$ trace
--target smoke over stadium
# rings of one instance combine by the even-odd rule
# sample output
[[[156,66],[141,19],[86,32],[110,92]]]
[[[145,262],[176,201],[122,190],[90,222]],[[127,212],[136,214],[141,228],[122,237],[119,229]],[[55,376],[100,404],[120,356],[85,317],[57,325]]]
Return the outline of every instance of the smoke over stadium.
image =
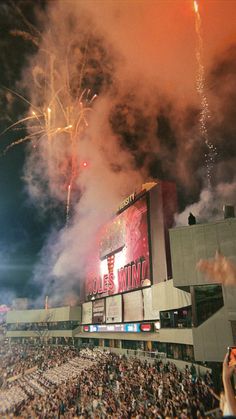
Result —
[[[235,59],[236,43],[230,3],[226,5],[221,17],[221,5],[201,4],[204,33],[204,59],[206,71],[206,89],[211,115],[208,125],[209,137],[218,151],[212,174],[211,188],[207,186],[205,160],[206,147],[199,131],[200,105],[196,89],[196,37],[192,4],[180,0],[172,3],[144,1],[137,5],[130,1],[122,5],[116,2],[72,1],[49,2],[44,11],[38,12],[38,24],[34,27],[26,27],[25,31],[30,37],[24,41],[35,44],[37,50],[29,59],[19,86],[26,91],[30,102],[27,147],[27,156],[24,171],[24,177],[29,195],[40,212],[54,211],[59,206],[65,214],[65,223],[59,230],[54,228],[41,252],[41,261],[35,268],[33,280],[42,285],[44,295],[53,294],[56,301],[74,296],[79,281],[84,279],[88,256],[92,252],[97,232],[116,211],[121,201],[134,191],[140,189],[141,184],[154,178],[176,181],[178,190],[180,215],[176,215],[176,222],[182,224],[186,221],[189,209],[183,210],[188,204],[200,221],[219,216],[222,205],[235,202],[235,151],[233,144],[235,133]]]

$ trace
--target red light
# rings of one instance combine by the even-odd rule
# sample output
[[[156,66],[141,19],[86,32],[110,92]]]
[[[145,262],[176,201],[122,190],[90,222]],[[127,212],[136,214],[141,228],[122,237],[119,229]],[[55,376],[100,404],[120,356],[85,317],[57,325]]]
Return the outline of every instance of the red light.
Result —
[[[140,327],[141,331],[144,332],[148,332],[152,331],[152,324],[148,323],[144,324],[141,324]]]
[[[88,165],[88,164],[85,160],[82,164],[82,165],[85,169]]]

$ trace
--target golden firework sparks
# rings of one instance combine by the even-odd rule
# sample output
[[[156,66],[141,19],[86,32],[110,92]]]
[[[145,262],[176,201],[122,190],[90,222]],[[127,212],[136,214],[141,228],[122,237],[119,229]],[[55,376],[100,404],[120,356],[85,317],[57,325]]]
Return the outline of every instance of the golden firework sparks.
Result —
[[[205,70],[203,62],[203,42],[201,26],[201,18],[197,1],[195,0],[193,3],[195,14],[195,27],[197,39],[196,52],[197,69],[196,82],[196,87],[198,94],[200,98],[201,108],[199,121],[200,125],[200,132],[206,146],[207,150],[205,154],[205,160],[207,175],[208,186],[211,187],[212,177],[212,172],[216,158],[217,154],[217,150],[209,138],[208,127],[208,121],[211,117],[208,101],[206,93]]]

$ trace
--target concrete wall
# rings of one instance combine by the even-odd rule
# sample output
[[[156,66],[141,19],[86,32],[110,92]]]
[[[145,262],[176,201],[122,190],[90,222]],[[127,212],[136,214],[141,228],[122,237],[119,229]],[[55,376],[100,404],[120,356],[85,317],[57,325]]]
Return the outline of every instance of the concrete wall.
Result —
[[[190,293],[181,290],[175,287],[174,286],[173,280],[167,280],[169,281],[162,282],[153,286],[152,289],[152,300],[153,308],[160,311],[177,309],[179,308],[186,307],[191,305],[191,297]]]
[[[74,307],[69,307],[69,320],[72,321],[77,321],[81,322],[82,320],[82,316],[81,312],[82,314],[81,306],[76,306]]]
[[[153,283],[154,284],[164,281],[172,276],[171,267],[170,253],[168,229],[173,225],[173,216],[177,209],[176,187],[174,183],[170,182],[164,182],[158,181],[156,186],[149,191],[150,219],[150,229],[151,249],[152,261]]]
[[[178,287],[205,285],[213,282],[208,279],[196,269],[196,265],[200,258],[209,259],[214,257],[216,250],[220,250],[222,254],[236,262],[236,218],[232,218],[207,224],[175,228],[170,230],[170,238],[173,269],[173,284]],[[201,361],[222,361],[228,345],[233,345],[234,340],[231,321],[236,321],[236,287],[227,287],[223,286],[222,289],[224,302],[224,306],[200,325],[193,329],[193,338],[195,359]]]
[[[192,329],[178,329],[180,328],[172,329],[167,329],[161,328],[159,332],[159,334],[158,341],[162,342],[175,343],[179,343],[193,345],[193,338]]]
[[[43,309],[31,310],[15,310],[7,312],[6,321],[8,323],[23,323],[46,322],[52,322],[63,321],[76,320],[81,321],[81,307],[72,307],[68,306],[66,307],[52,308],[47,310]]]
[[[212,223],[175,228],[169,230],[170,236],[170,240],[172,260],[173,275],[174,285],[178,287],[183,287],[191,285],[202,285],[207,283],[205,276],[196,269],[196,264],[201,258],[206,259],[214,258],[216,250],[220,250],[225,256],[229,257],[236,262],[236,218],[232,218]]]
[[[227,309],[223,307],[201,325],[193,329],[194,354],[197,361],[217,361],[222,362],[227,351],[227,347],[233,345],[233,339],[231,325],[227,318]]]
[[[122,340],[143,341],[153,341],[162,342],[177,343],[188,344],[193,345],[192,329],[160,329],[159,332],[149,333],[110,333],[106,332],[102,333],[78,332],[73,336],[76,337],[83,338],[108,339]]]
[[[159,184],[149,192],[150,200],[150,234],[151,244],[152,266],[153,284],[163,281],[168,278],[167,267],[165,251],[165,239],[164,228],[163,207],[163,203],[161,189],[161,184]]]
[[[60,337],[72,337],[72,330],[47,330],[43,331],[7,331],[6,336],[8,338],[14,338],[12,337],[19,338],[17,337],[24,338],[32,338],[30,337],[37,338],[41,338]]]

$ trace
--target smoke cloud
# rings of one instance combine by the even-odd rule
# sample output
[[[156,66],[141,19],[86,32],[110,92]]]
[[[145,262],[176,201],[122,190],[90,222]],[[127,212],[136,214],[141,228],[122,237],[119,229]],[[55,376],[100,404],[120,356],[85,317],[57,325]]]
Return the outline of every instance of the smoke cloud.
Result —
[[[223,209],[224,205],[230,205],[235,206],[236,202],[236,181],[229,184],[225,183],[218,184],[213,190],[205,189],[200,193],[199,201],[188,206],[187,206],[183,212],[175,216],[175,221],[177,226],[183,226],[187,224],[188,217],[190,212],[196,217],[197,223],[205,223],[209,221],[218,221],[223,219]]]
[[[221,38],[212,22],[217,20],[224,4],[223,20],[231,14],[229,2],[216,5],[215,9],[208,4],[203,12],[206,24],[205,36],[210,36],[205,50],[209,88],[208,92],[212,116],[209,126],[209,134],[218,151],[212,191],[207,190],[205,184],[205,147],[199,135],[199,104],[195,88],[195,77],[196,71],[194,17],[190,2],[179,0],[173,2],[131,1],[123,2],[82,0],[49,2],[46,14],[39,17],[42,34],[35,33],[34,37],[39,47],[24,75],[24,86],[29,90],[32,111],[38,116],[29,121],[28,130],[32,140],[28,150],[24,176],[30,196],[42,211],[54,210],[59,206],[67,211],[67,224],[59,231],[53,231],[41,253],[41,262],[35,269],[34,281],[43,284],[43,295],[51,293],[56,303],[74,296],[85,277],[89,258],[93,253],[98,230],[115,212],[121,200],[150,178],[158,177],[176,181],[179,192],[181,209],[189,202],[196,202],[176,218],[177,224],[186,223],[186,213],[190,211],[203,220],[212,218],[213,208],[217,208],[229,198],[234,201],[235,181],[234,174],[235,154],[232,150],[235,128],[233,124],[236,90],[233,80],[235,75],[235,49],[232,39],[234,34],[233,24],[221,25]],[[70,202],[68,195],[68,186],[71,182]],[[219,45],[224,38],[226,45]]]

